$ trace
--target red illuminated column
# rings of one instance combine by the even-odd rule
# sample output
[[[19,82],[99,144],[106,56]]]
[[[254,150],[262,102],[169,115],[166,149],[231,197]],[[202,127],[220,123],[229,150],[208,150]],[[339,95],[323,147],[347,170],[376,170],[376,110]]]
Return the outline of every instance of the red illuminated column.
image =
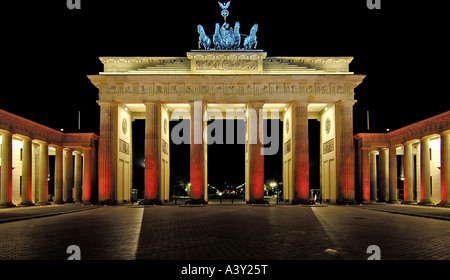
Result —
[[[369,157],[369,148],[367,147],[361,147],[360,151],[361,155],[360,163],[361,167],[361,184],[362,184],[361,188],[362,202],[365,203],[369,203],[371,202],[370,197],[370,170],[369,166],[370,162]]]
[[[263,127],[262,114],[263,103],[248,103],[247,117],[247,121],[249,137],[248,151],[249,155],[249,188],[250,192],[249,203],[264,203],[264,162],[263,145],[261,137]]]
[[[22,140],[22,190],[21,203],[18,205],[34,205],[32,201],[32,143],[30,138],[25,136],[21,136]]]
[[[430,155],[429,140],[432,136],[426,136],[420,139],[421,143],[420,148],[421,153],[420,160],[420,171],[421,175],[420,176],[421,180],[420,185],[421,200],[418,204],[428,205],[432,205],[431,196],[430,171]]]
[[[450,205],[450,131],[446,131],[441,134],[440,142],[441,140],[441,167],[440,171],[441,179],[441,200],[440,205]]]
[[[414,169],[412,149],[412,145],[414,141],[409,141],[404,144],[404,156],[403,167],[404,179],[403,183],[404,187],[404,200],[401,202],[404,204],[414,203],[413,197],[414,179]]]
[[[206,145],[205,141],[203,141],[203,115],[205,112],[205,105],[200,102],[190,102],[191,110],[191,124],[190,129],[191,133],[190,152],[190,181],[191,185],[190,194],[190,203],[205,203],[204,196],[204,185],[205,181],[204,170],[205,172],[204,165],[205,161],[204,156],[204,145]]]
[[[1,131],[2,136],[1,161],[1,170],[0,177],[1,175],[0,194],[0,207],[5,207],[16,206],[12,202],[12,134],[8,131]]]
[[[46,205],[50,204],[48,201],[48,143],[44,142],[40,141],[42,142],[39,142],[39,175],[38,173],[39,179],[38,183],[39,193],[39,199],[37,204],[40,205]]]
[[[92,177],[93,174],[92,169],[92,157],[93,149],[90,147],[85,147],[84,149],[83,166],[83,183],[82,198],[82,202],[85,203],[89,203],[91,202],[92,182],[93,182]]]
[[[390,146],[389,149],[389,203],[398,203],[397,194],[397,176],[398,178],[397,169],[397,161],[396,146]]]
[[[336,146],[337,166],[336,183],[337,191],[337,202],[343,204],[355,202],[355,190],[354,186],[355,170],[354,161],[355,163],[354,154],[353,129],[353,106],[356,101],[342,101],[336,104]]]
[[[376,202],[377,200],[377,164],[376,157],[378,152],[376,151],[372,151],[369,156],[370,166],[370,198],[371,202]]]
[[[385,148],[383,148],[379,150],[378,171],[378,176],[377,180],[379,189],[379,193],[378,202],[387,202],[388,198],[389,187],[389,169],[388,167],[389,163],[389,159],[388,155],[389,149]]]
[[[294,189],[294,195],[292,203],[295,204],[309,203],[309,153],[308,130],[308,113],[307,111],[308,103],[294,103],[292,106],[292,135],[293,139],[292,143],[293,155],[293,167]]]
[[[115,203],[116,176],[116,150],[115,148],[117,144],[115,140],[114,131],[114,121],[117,114],[117,105],[112,102],[98,102],[101,107],[100,118],[100,133],[98,157],[98,188],[99,202],[103,204],[111,204]]]
[[[53,203],[55,204],[59,204],[64,203],[63,198],[63,148],[60,146],[54,146],[55,150],[55,164],[54,185],[54,192],[55,198]]]
[[[160,179],[161,143],[160,139],[161,115],[161,105],[158,103],[145,103],[146,109],[145,138],[145,189],[144,204],[161,204],[160,195]]]

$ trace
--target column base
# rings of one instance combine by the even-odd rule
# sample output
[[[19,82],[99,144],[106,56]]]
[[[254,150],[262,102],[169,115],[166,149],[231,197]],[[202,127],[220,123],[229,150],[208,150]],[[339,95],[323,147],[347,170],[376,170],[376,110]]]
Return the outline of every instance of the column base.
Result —
[[[417,204],[422,205],[428,206],[437,205],[430,200],[426,199],[421,201]]]
[[[99,204],[106,205],[115,205],[116,203],[116,201],[115,200],[107,199],[108,200],[99,201]]]
[[[35,204],[33,202],[29,201],[28,202],[20,203],[19,202],[18,206],[34,206]]]
[[[292,201],[292,205],[306,204],[310,204],[310,203],[309,199],[293,199]]]
[[[262,199],[252,199],[248,201],[247,204],[268,204],[270,203],[266,200]]]
[[[186,200],[185,205],[191,204],[194,205],[206,204],[209,202],[207,202],[203,199],[191,199],[187,201]]]
[[[55,200],[55,202],[54,200],[52,204],[64,204],[66,203],[62,200]]]
[[[409,204],[407,205],[417,204],[415,201],[409,200],[411,201],[402,201],[401,204]]]
[[[337,199],[336,204],[341,205],[352,205],[356,204],[356,201],[354,200],[338,200]]]
[[[145,200],[143,201],[143,205],[162,205],[162,204],[161,200],[153,199],[149,200]]]
[[[387,202],[390,204],[400,204],[400,201],[396,200],[391,200]]]
[[[0,204],[0,208],[2,208],[15,207],[16,205],[11,202],[5,202]]]
[[[364,200],[360,203],[363,204],[372,204],[373,202],[372,201],[367,199],[368,200]]]
[[[51,205],[51,203],[47,201],[42,201],[44,202],[37,202],[36,205],[41,206],[47,205]]]
[[[450,202],[446,201],[442,201],[437,205],[441,206],[448,207],[450,206]]]

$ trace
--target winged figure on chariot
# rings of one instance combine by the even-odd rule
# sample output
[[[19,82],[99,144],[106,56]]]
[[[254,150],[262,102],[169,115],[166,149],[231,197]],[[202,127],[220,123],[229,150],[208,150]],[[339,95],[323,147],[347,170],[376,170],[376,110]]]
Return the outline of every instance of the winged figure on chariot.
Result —
[[[256,49],[257,43],[256,37],[256,33],[258,29],[258,25],[256,24],[253,26],[249,35],[240,34],[240,23],[238,22],[235,23],[234,29],[226,22],[226,18],[229,14],[228,9],[232,1],[222,4],[220,1],[219,4],[222,9],[222,13],[221,13],[224,18],[224,22],[221,27],[217,22],[215,26],[215,31],[213,35],[211,40],[210,36],[206,35],[205,31],[202,25],[197,25],[197,30],[199,34],[199,39],[198,44],[200,50],[203,47],[206,50],[240,50],[242,49],[249,50],[253,48]],[[241,38],[244,38],[244,44],[243,48],[241,48]],[[214,48],[211,48],[211,43],[214,43]]]

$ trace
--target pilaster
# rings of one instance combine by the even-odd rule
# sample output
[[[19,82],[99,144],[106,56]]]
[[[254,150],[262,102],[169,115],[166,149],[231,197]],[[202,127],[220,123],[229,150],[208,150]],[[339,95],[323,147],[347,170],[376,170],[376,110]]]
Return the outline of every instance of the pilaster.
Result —
[[[438,204],[443,205],[450,206],[450,130],[441,133],[441,167],[440,171],[441,183],[441,202]]]

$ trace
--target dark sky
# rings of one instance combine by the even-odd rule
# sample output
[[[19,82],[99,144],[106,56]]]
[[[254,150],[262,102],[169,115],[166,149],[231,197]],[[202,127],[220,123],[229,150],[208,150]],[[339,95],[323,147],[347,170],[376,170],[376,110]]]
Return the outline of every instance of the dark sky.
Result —
[[[97,90],[85,76],[103,71],[99,56],[185,56],[187,51],[197,48],[198,35],[196,29],[197,24],[202,24],[208,33],[213,33],[215,22],[223,22],[217,1],[153,1],[81,0],[81,10],[68,10],[65,0],[55,1],[15,1],[11,4],[2,4],[2,33],[3,61],[3,84],[0,108],[56,129],[64,128],[66,132],[77,131],[78,111],[81,111],[82,130],[98,133],[99,113]],[[448,59],[441,47],[448,48],[447,37],[445,9],[438,1],[393,1],[381,0],[381,10],[368,10],[366,0],[286,1],[252,1],[232,0],[228,22],[240,21],[242,34],[255,23],[259,23],[258,38],[258,48],[268,52],[268,56],[354,56],[349,69],[357,74],[367,75],[363,82],[356,90],[354,112],[354,133],[366,132],[366,111],[370,110],[371,132],[382,132],[389,128],[393,130],[449,110],[447,80],[437,76]]]

